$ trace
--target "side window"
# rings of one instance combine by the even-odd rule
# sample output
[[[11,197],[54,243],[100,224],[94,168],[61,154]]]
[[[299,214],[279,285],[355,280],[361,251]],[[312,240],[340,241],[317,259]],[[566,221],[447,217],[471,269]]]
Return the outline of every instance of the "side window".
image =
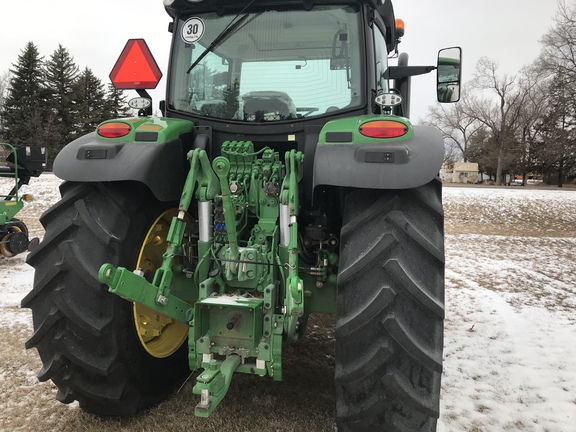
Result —
[[[377,90],[378,93],[387,92],[388,88],[387,80],[383,78],[385,72],[387,68],[387,49],[384,35],[382,33],[378,27],[374,25],[374,42],[375,52],[376,68]]]

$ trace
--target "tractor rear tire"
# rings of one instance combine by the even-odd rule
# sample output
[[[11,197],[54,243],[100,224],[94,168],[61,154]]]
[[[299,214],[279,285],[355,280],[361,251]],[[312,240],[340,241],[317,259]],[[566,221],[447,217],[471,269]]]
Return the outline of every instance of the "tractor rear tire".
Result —
[[[34,332],[26,344],[27,348],[36,347],[44,365],[38,376],[40,381],[52,380],[58,388],[57,399],[65,404],[77,400],[84,411],[102,415],[131,415],[164,399],[189,373],[187,357],[187,344],[183,344],[175,353],[165,358],[156,358],[147,353],[138,339],[133,312],[133,304],[109,292],[106,286],[98,281],[98,270],[102,264],[107,263],[133,269],[144,237],[153,222],[168,206],[155,200],[146,187],[135,183],[67,183],[61,186],[62,199],[40,218],[46,232],[43,242],[28,256],[28,263],[35,268],[33,289],[22,301],[22,306],[32,309]]]
[[[340,270],[338,281],[336,328],[336,407],[338,431],[435,431],[439,410],[440,385],[442,370],[444,304],[444,228],[440,181],[436,179],[422,187],[406,190],[350,190],[345,197],[344,217],[341,235]]]

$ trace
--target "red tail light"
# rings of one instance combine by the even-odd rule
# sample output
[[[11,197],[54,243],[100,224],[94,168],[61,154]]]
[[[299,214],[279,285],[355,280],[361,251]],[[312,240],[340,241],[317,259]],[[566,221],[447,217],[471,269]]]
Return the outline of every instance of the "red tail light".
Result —
[[[378,121],[373,121],[362,124],[359,128],[360,133],[365,136],[375,138],[393,138],[405,135],[408,131],[408,126],[400,122],[387,120],[376,120]]]
[[[111,123],[106,123],[100,126],[97,131],[98,135],[107,138],[116,138],[123,137],[127,135],[131,132],[131,127],[129,124],[121,122],[109,122]]]

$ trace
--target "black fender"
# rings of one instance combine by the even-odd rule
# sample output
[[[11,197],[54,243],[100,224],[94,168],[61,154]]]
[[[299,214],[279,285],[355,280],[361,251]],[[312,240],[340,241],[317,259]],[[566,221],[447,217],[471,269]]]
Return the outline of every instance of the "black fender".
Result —
[[[161,201],[179,200],[188,171],[188,163],[185,155],[192,146],[192,140],[194,125],[188,121],[189,127],[178,131],[178,134],[171,134],[168,140],[164,141],[156,135],[157,141],[150,140],[150,136],[137,134],[125,142],[114,139],[104,139],[93,133],[80,137],[63,148],[54,161],[53,170],[56,176],[66,181],[83,182],[100,182],[135,181],[147,185],[157,199]]]
[[[412,126],[413,134],[411,138],[390,143],[383,140],[377,143],[352,143],[352,133],[333,134],[333,144],[327,139],[323,142],[318,143],[314,157],[313,180],[313,187],[323,185],[375,189],[404,189],[415,188],[428,183],[437,176],[444,159],[444,149],[443,136],[437,128],[424,126]],[[350,142],[345,141],[349,137]]]

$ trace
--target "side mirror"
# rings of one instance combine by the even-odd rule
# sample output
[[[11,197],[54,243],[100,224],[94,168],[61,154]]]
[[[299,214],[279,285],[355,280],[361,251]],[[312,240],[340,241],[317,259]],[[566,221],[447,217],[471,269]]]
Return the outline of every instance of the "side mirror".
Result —
[[[437,100],[442,103],[451,103],[459,101],[460,97],[461,77],[461,67],[462,51],[460,47],[453,47],[440,50],[438,54],[437,73]]]

